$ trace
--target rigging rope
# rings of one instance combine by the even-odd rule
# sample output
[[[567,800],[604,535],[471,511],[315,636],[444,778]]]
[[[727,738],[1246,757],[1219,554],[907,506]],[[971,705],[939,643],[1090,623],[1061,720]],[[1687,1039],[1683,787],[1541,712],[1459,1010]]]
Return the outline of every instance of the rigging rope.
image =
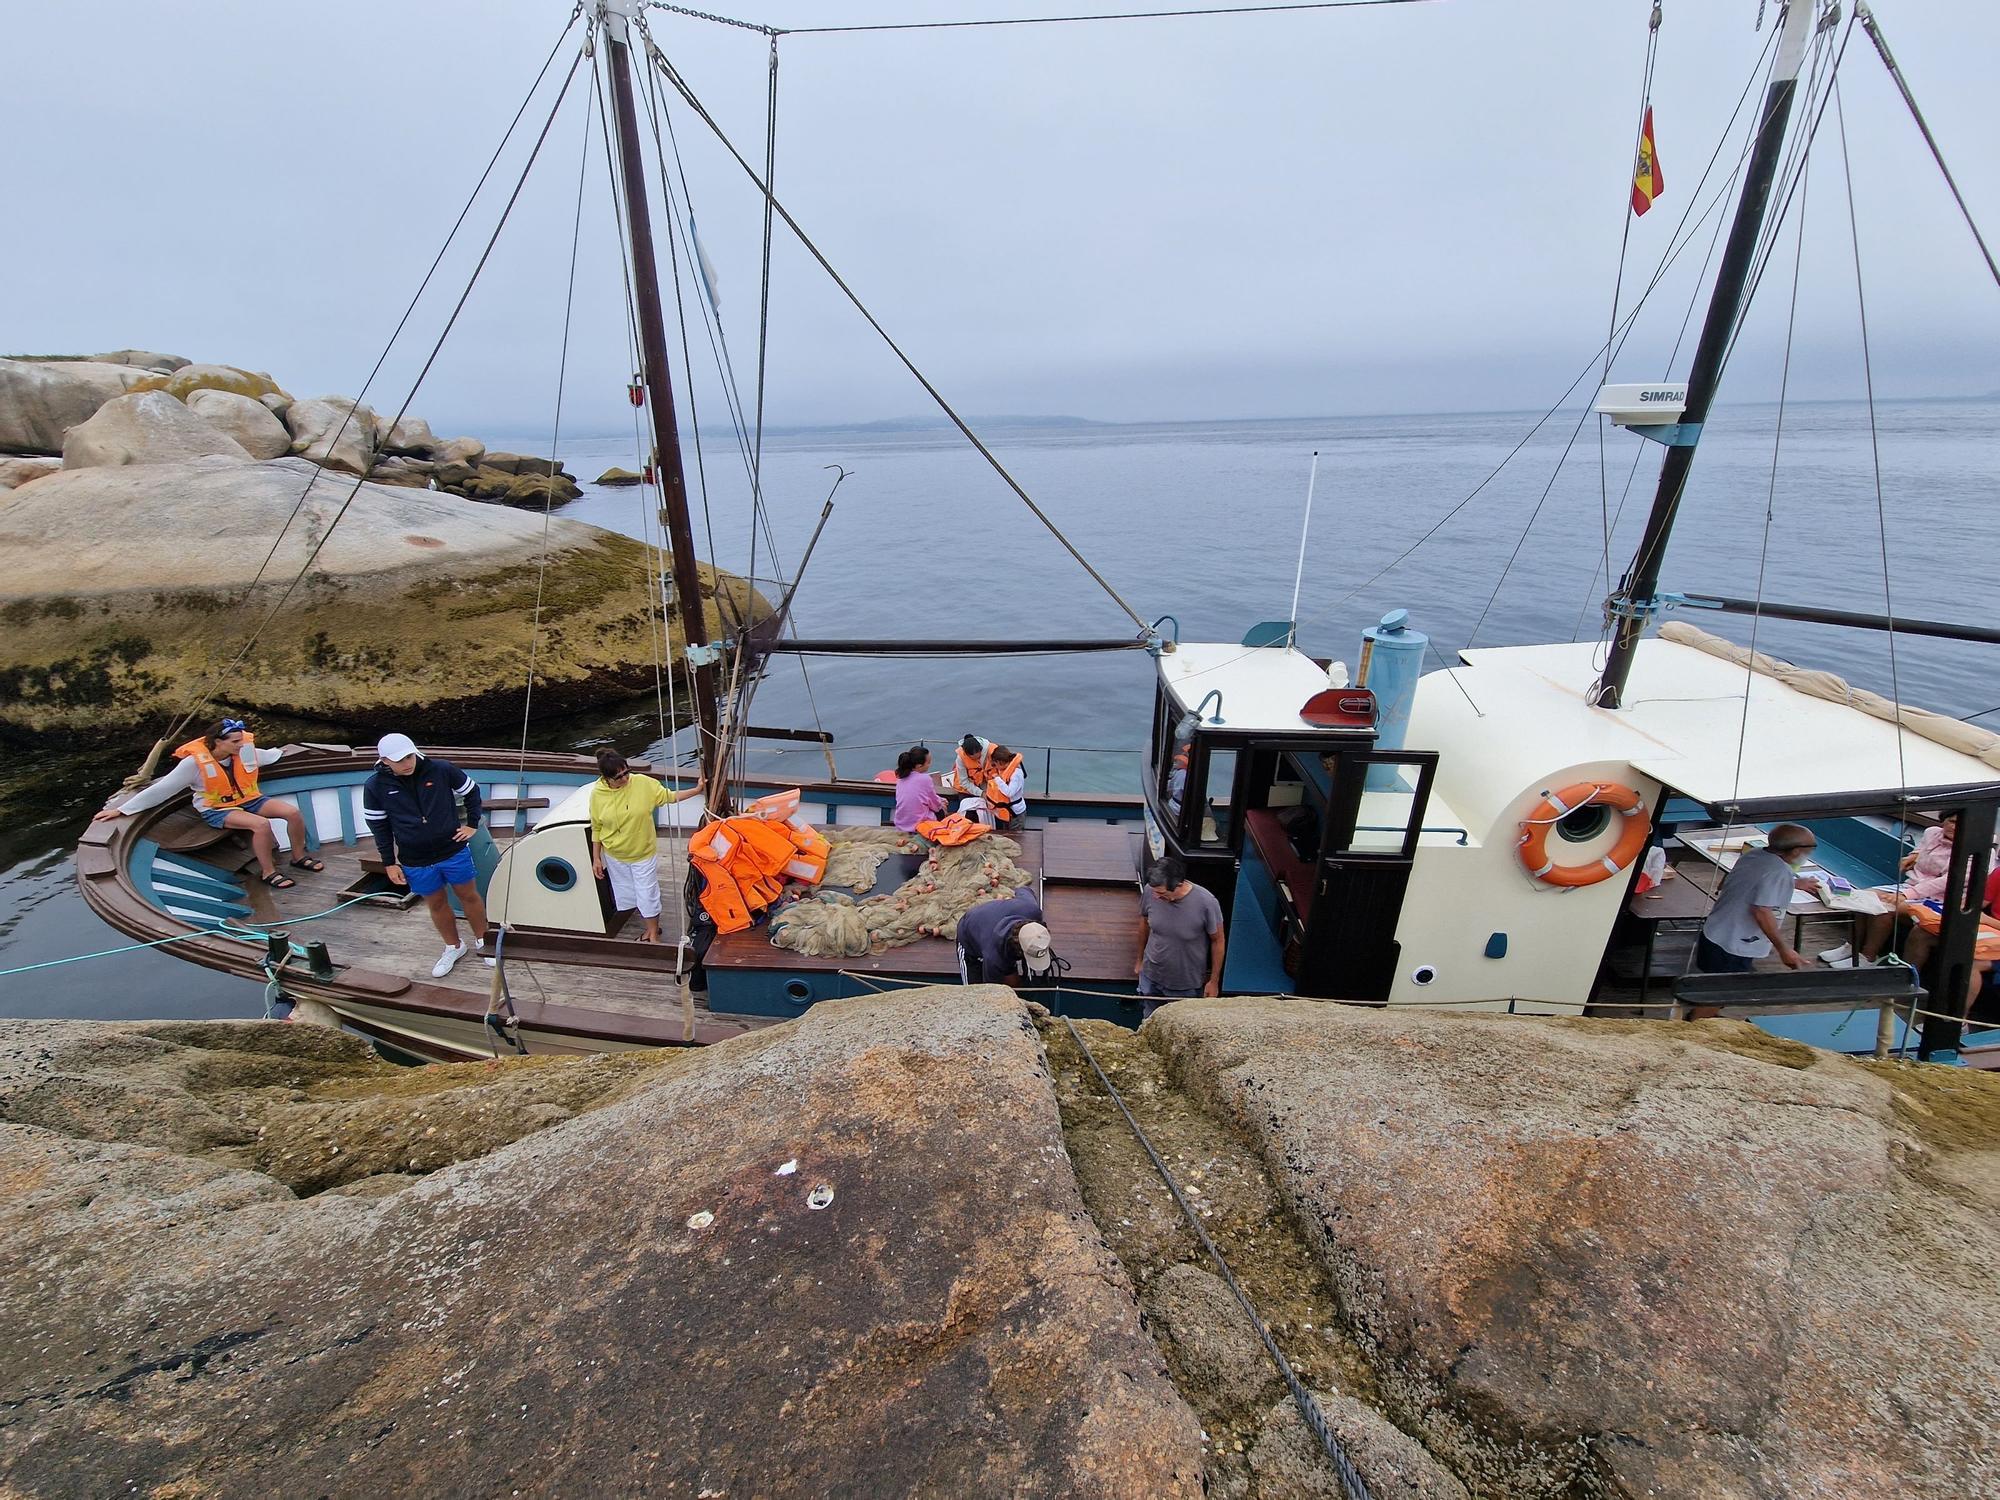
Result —
[[[584,7],[577,3],[471,191],[354,400],[356,407],[364,400],[460,230]],[[253,640],[226,666],[212,671],[202,683],[190,707],[170,723],[162,742],[170,741],[183,731],[212,699],[215,686],[246,658]],[[285,537],[325,470],[316,466],[242,595],[247,601],[262,580]],[[352,420],[354,407],[350,407],[327,445],[329,452]]]
[[[760,524],[777,586],[786,589],[786,573],[763,494],[761,467],[763,378],[767,351],[770,274],[769,226],[767,221],[760,307],[757,425],[754,438],[744,415],[743,403],[718,310],[705,296],[697,298],[751,492],[750,565],[744,577],[755,587],[757,535]],[[644,93],[664,192],[675,233],[669,241],[673,253],[677,236],[686,246],[690,277],[699,273],[700,246],[694,236],[691,190],[671,117],[657,91],[655,71],[646,70]],[[748,698],[762,675],[761,669],[745,682],[744,670],[749,646],[748,620],[738,622],[738,640],[723,708],[727,716],[727,733],[719,723],[717,736],[724,750],[719,760],[735,761],[735,777],[745,773]],[[698,466],[702,463],[698,420],[694,408],[694,380],[677,256],[674,252],[676,306],[681,322],[684,363]],[[767,173],[774,162],[776,62],[774,42],[767,110]],[[798,665],[814,726],[824,732],[824,723],[803,657]],[[839,779],[832,751],[823,744],[830,779]],[[641,18],[639,30],[649,52],[657,49]],[[674,174],[668,174],[664,145],[673,147]],[[797,638],[796,614],[788,616],[784,627]],[[672,188],[677,177],[681,189],[678,210]],[[711,557],[716,557],[712,527],[708,528]],[[703,475],[704,523],[707,519],[707,492]]]
[[[463,310],[520,195],[529,174],[566,97],[583,55],[579,51],[500,217],[463,291],[437,340],[390,424],[391,428],[402,420]],[[240,665],[307,576],[366,482],[366,475],[357,477],[284,592],[256,625],[225,673]]]
[[[1833,88],[1846,194],[1870,433],[1872,473],[1877,513],[1892,696],[1896,706],[1896,741],[1900,790],[1907,801],[1908,781],[1905,759],[1903,711],[1898,664],[1895,615],[1891,582],[1886,517],[1868,326],[1851,173],[1844,120],[1844,109],[1835,80]]]
[[[1334,610],[1359,595],[1415,553],[1476,499],[1562,407],[1599,361],[1603,347],[1599,347],[1568,386],[1499,463],[1472,490],[1425,533],[1367,579],[1335,601]],[[1702,190],[1727,138],[1727,125],[1669,240],[1669,246],[1618,329],[1619,347],[1628,338],[1641,311],[1704,223],[1721,205],[1727,193],[1727,181],[1698,216],[1694,213]],[[1739,174],[1753,147],[1756,133],[1751,131],[1729,181]],[[1737,106],[1738,113],[1750,93],[1747,87]]]
[[[1756,674],[1757,644],[1762,618],[1761,610],[1767,573],[1770,540],[1775,512],[1775,493],[1787,401],[1799,286],[1801,281],[1807,200],[1801,195],[1795,238],[1794,273],[1786,326],[1786,336],[1762,530],[1748,654],[1730,803],[1727,809],[1733,820],[1741,794],[1742,771],[1747,745],[1747,727]],[[1803,176],[1807,163],[1802,161],[1800,167]]]
[[[1292,0],[1288,3],[1281,2],[1250,5],[1104,13],[1069,14],[1044,17],[997,18],[805,27],[785,30],[784,35],[837,34],[1049,25],[1112,21],[1164,19],[1320,11],[1421,3],[1427,0]],[[661,0],[649,0],[656,8],[673,9]]]
[[[1698,203],[1734,127],[1761,78],[1766,80],[1775,61],[1775,29],[1766,41],[1713,148],[1669,241],[1678,236]],[[1663,369],[1662,380],[1668,379],[1702,296],[1701,292],[1728,218],[1717,214],[1707,250],[1696,274],[1679,330]],[[1644,441],[1639,443],[1618,504],[1611,517],[1609,531],[1614,538],[1646,449]],[[1703,219],[1721,202],[1740,175],[1750,155],[1754,138],[1754,129],[1748,135],[1731,170]],[[1583,621],[1593,601],[1603,602],[1597,591],[1598,572],[1594,569],[1572,631],[1572,641],[1581,637]],[[1606,587],[1612,582],[1608,555],[1601,563]]]
[[[773,212],[779,216],[895,356],[982,457],[1095,582],[1144,633],[1150,634],[1150,626],[1083,555],[888,333],[782,203],[773,194],[653,40],[642,32],[653,64],[715,136],[767,200]]]
[[[1369,1500],[1369,1491],[1310,1390],[1300,1380],[1170,1170],[1068,1016],[1060,1017],[1072,1040],[1133,1133],[1205,1251],[1209,1255],[1276,1366],[1305,1423],[1332,1465],[1348,1500]]]
[[[1996,283],[2000,283],[2000,267],[1972,215],[1905,77],[1893,56],[1870,7],[1864,3],[1856,3],[1856,17],[1873,44],[1918,127]]]
[[[1759,257],[1755,261],[1738,302],[1733,329],[1717,367],[1716,380],[1717,387],[1745,325],[1746,316],[1771,260],[1771,253],[1803,176],[1803,169],[1831,93],[1831,86],[1853,27],[1851,20],[1827,72],[1828,87],[1823,90],[1810,127],[1794,137],[1776,181],[1787,186],[1775,215],[1768,215],[1760,237]],[[1812,107],[1811,91],[1825,57],[1824,29],[1815,34],[1813,61],[1808,77],[1806,105]],[[1642,571],[1653,555],[1649,550],[1635,559],[1633,573]],[[1752,142],[1761,134],[1764,116],[1751,138]],[[1662,532],[1657,544],[1664,545],[1669,533]]]
[[[586,92],[573,217],[572,236],[552,424],[549,469],[544,496],[540,552],[537,567],[516,776],[517,784],[525,787],[534,688],[538,659],[555,489],[554,476],[561,470],[559,461],[561,422],[573,312],[584,196],[590,150],[593,96]],[[509,860],[505,893],[511,910],[513,894],[522,859]],[[587,47],[595,74],[595,47]]]
[[[1621,236],[1600,385],[1608,384],[1613,344],[1632,225],[1637,216],[1632,203],[1633,188],[1621,183]],[[1643,147],[1657,54],[1659,31],[1663,17],[1662,4],[1657,0],[1650,13],[1639,106],[1632,149],[1635,172],[1639,151]],[[1605,443],[1606,417],[1600,414],[1597,429],[1600,489],[1600,517],[1602,536],[1602,570],[1607,579],[1611,571],[1611,547],[1613,524],[1608,497]],[[1692,205],[1700,191],[1688,199]]]

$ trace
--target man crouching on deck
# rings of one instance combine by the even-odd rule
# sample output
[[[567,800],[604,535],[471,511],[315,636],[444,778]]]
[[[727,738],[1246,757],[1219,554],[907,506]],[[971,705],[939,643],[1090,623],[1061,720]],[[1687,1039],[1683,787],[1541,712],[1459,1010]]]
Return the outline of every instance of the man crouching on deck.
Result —
[[[457,896],[474,936],[472,949],[486,956],[488,920],[477,886],[475,865],[469,847],[481,817],[480,795],[472,777],[445,760],[423,756],[409,736],[394,733],[383,736],[377,746],[380,765],[363,786],[364,814],[391,882],[421,896],[446,947],[431,971],[433,977],[444,978],[469,950],[461,943],[446,891]]]

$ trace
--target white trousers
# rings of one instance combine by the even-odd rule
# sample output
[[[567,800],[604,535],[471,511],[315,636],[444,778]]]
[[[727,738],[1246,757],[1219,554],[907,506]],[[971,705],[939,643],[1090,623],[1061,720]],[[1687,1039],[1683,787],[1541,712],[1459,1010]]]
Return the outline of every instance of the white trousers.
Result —
[[[650,920],[660,917],[662,907],[657,854],[636,862],[622,861],[606,852],[603,857],[616,908],[622,911],[636,908],[641,917]]]

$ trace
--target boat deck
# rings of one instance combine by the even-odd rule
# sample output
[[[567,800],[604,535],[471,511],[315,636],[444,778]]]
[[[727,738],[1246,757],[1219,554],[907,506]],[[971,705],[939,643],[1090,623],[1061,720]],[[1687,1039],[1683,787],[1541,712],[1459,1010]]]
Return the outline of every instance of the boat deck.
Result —
[[[469,955],[446,977],[433,979],[430,972],[443,945],[421,901],[404,908],[370,903],[353,905],[307,922],[302,919],[340,903],[342,892],[363,879],[374,862],[372,845],[325,844],[313,853],[328,866],[322,875],[286,869],[299,883],[290,889],[274,890],[259,882],[247,849],[230,842],[185,857],[231,871],[244,871],[249,903],[257,922],[292,921],[295,941],[324,941],[334,962],[435,985],[485,1002],[494,970]],[[530,1002],[652,1021],[680,1018],[679,993],[672,974],[673,944],[680,937],[680,889],[685,860],[662,845],[663,939],[656,969],[615,967],[597,963],[509,957],[507,975],[513,997],[525,1015]],[[641,926],[635,914],[627,914],[627,922],[613,937],[636,938]]]
[[[443,946],[421,901],[405,907],[367,902],[327,912],[375,870],[371,845],[325,844],[314,852],[328,867],[321,875],[287,870],[299,883],[277,891],[258,881],[246,846],[232,840],[181,856],[243,877],[255,922],[292,922],[295,941],[321,940],[335,963],[439,987],[484,1005],[494,970],[469,955],[449,975],[433,980],[430,970]],[[615,1030],[617,1017],[657,1025],[678,1022],[682,1014],[673,968],[674,947],[684,931],[685,856],[678,844],[661,844],[662,942],[657,948],[636,943],[641,924],[631,913],[607,936],[567,936],[522,928],[506,965],[509,989],[524,1018],[551,1007],[595,1014]],[[1143,835],[1130,825],[1075,821],[1017,832],[1022,868],[1034,876],[1057,953],[1070,964],[1070,982],[1129,985],[1139,953],[1137,883],[1143,857]],[[744,932],[717,937],[705,957],[709,968],[882,975],[889,978],[956,976],[956,945],[934,938],[862,958],[814,958],[772,946],[762,921]],[[771,1017],[712,1012],[697,1002],[696,1021],[743,1025],[770,1024]],[[894,889],[908,874],[895,859],[885,863],[879,888]]]
[[[1080,983],[1130,983],[1139,956],[1137,888],[1143,855],[1143,833],[1129,825],[1092,822],[1064,822],[1037,827],[1031,825],[1008,835],[1022,846],[1017,864],[1032,877],[1056,953],[1070,965],[1067,980]],[[891,979],[957,975],[956,943],[933,938],[862,957],[811,957],[773,946],[761,921],[744,931],[715,938],[704,960],[709,968],[879,975]],[[916,858],[907,856],[885,860],[875,891],[891,891],[910,875]]]

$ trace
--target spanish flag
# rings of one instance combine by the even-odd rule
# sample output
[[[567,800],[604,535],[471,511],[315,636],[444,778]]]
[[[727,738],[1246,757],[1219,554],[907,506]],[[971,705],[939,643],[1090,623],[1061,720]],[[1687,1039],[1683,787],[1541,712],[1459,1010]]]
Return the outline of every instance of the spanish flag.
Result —
[[[1655,146],[1652,109],[1648,106],[1644,115],[1641,135],[1638,147],[1631,198],[1631,204],[1633,215],[1644,215],[1664,189],[1664,181]]]

